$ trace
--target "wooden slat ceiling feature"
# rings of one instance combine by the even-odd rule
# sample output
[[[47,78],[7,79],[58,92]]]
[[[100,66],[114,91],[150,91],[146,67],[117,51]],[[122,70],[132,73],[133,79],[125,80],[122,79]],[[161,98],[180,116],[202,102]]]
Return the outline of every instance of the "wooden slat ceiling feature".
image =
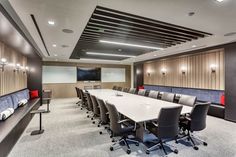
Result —
[[[133,55],[137,56],[143,54],[153,51],[153,49],[147,48],[140,48],[123,46],[119,45],[115,45],[100,43],[99,40],[104,40],[120,42],[142,45],[154,47],[166,48],[201,38],[207,37],[212,35],[212,34],[175,25],[151,19],[115,10],[98,6],[97,6],[94,11],[83,32],[75,48],[74,49],[70,58],[74,59],[85,58],[96,58],[116,60],[121,60],[126,59],[125,57],[99,56],[95,56],[87,55],[86,52],[95,52],[119,54]]]

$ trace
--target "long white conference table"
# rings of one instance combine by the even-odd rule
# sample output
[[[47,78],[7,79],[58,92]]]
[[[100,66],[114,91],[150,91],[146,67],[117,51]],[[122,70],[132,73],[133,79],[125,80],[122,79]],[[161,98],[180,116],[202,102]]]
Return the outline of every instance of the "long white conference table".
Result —
[[[148,139],[146,138],[145,137],[145,128],[143,127],[143,123],[151,120],[155,120],[159,117],[158,116],[161,109],[162,108],[180,106],[180,104],[164,101],[156,99],[138,95],[113,90],[109,89],[95,89],[91,90],[87,91],[92,95],[96,96],[98,98],[108,102],[108,103],[113,104],[117,108],[118,112],[129,118],[135,122],[140,124],[140,126],[137,130],[136,133],[136,137],[137,137],[144,142]],[[186,106],[184,104],[181,112],[182,114],[191,112],[192,108],[193,107]]]

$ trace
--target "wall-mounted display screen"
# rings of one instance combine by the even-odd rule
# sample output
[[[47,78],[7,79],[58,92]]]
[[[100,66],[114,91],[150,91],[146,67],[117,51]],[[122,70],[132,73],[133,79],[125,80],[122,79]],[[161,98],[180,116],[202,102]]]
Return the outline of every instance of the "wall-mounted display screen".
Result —
[[[101,68],[79,68],[78,66],[77,71],[77,81],[101,81]]]

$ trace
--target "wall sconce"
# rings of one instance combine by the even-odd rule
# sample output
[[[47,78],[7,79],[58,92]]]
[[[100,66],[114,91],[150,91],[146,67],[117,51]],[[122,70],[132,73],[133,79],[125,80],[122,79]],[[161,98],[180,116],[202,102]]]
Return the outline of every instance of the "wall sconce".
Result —
[[[211,64],[210,66],[212,74],[213,73],[217,72],[216,71],[216,66],[217,68],[216,64]]]
[[[182,68],[181,66],[181,71],[183,75],[185,75],[187,70],[187,67],[183,66]]]
[[[141,72],[138,68],[136,71],[136,74],[140,74]]]
[[[0,68],[3,72],[4,70],[4,68],[7,63],[7,59],[3,58],[2,57],[0,64]]]
[[[150,77],[151,75],[151,71],[149,70],[147,70],[147,76]]]
[[[161,71],[162,75],[165,75],[167,71],[167,69],[166,68],[162,68]]]
[[[15,72],[19,71],[21,67],[19,63],[15,65],[15,67],[14,72]]]
[[[25,67],[23,67],[23,73],[26,74],[29,72],[29,67],[27,66]]]

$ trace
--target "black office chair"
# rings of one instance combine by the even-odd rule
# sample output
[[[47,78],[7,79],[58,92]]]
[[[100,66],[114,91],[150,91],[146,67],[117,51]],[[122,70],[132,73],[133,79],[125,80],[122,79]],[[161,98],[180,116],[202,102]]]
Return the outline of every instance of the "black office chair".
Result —
[[[178,103],[180,104],[189,106],[193,107],[196,101],[196,96],[185,95],[181,95],[179,99],[179,102]]]
[[[115,90],[117,90],[117,86],[115,84],[112,89]]]
[[[176,107],[162,108],[159,114],[157,122],[154,121],[150,123],[147,123],[147,129],[152,133],[157,136],[159,141],[158,142],[157,144],[147,149],[146,152],[148,154],[158,146],[160,145],[160,146],[163,150],[166,156],[167,154],[167,153],[164,147],[163,142],[164,144],[163,139],[177,139],[179,131],[179,122],[180,114],[182,109],[182,106],[181,106]],[[175,149],[174,151],[177,155],[178,151],[179,150]]]
[[[100,117],[100,111],[96,97],[94,95],[90,95],[91,101],[92,99],[93,109],[93,117],[90,119],[92,120],[97,117]],[[95,124],[95,121],[93,121],[93,124]]]
[[[193,136],[191,133],[195,131],[200,131],[205,129],[206,127],[206,120],[207,114],[210,104],[210,102],[206,102],[208,103],[201,103],[195,104],[195,105],[192,110],[190,114],[186,114],[181,116],[179,126],[180,124],[180,129],[184,131],[184,134],[187,129],[187,134],[183,135],[181,138],[181,139],[187,137],[187,139],[191,141],[192,144],[194,149],[197,150],[199,149],[196,145],[193,139],[193,138],[202,142],[204,146],[207,146],[207,144],[206,142],[201,140],[194,137]]]
[[[149,94],[148,97],[152,98],[157,99],[158,95],[159,95],[159,91],[157,91],[151,90],[150,92],[149,90]]]
[[[129,90],[130,89],[125,87],[121,90],[124,92],[128,92]]]
[[[146,94],[146,90],[144,89],[139,89],[138,94],[138,95],[145,96]]]
[[[87,107],[86,104],[87,106],[87,102],[86,97],[82,89],[79,89],[79,93],[81,101],[80,105],[81,103],[81,110],[83,110],[83,107]]]
[[[122,91],[122,87],[117,87],[118,92],[119,91]]]
[[[136,93],[136,88],[130,88],[129,93],[134,94]]]
[[[108,124],[109,120],[108,114],[109,116],[108,111],[103,100],[98,98],[97,97],[97,102],[99,106],[100,112],[100,124],[104,125],[102,124]]]
[[[128,126],[123,124],[128,121],[132,121],[129,119],[120,120],[120,116],[116,108],[113,104],[106,103],[107,108],[109,113],[110,123],[110,128],[112,132],[112,137],[117,136],[122,136],[122,138],[120,139],[111,146],[110,149],[112,152],[114,149],[115,145],[120,144],[122,142],[126,145],[128,149],[126,150],[127,154],[130,154],[131,152],[131,148],[130,150],[129,143],[127,142],[133,143],[137,146],[139,146],[139,142],[133,139],[128,138],[128,135],[133,134],[135,132],[136,126],[132,125]]]
[[[79,89],[78,87],[75,87],[76,92],[77,96],[79,99],[79,100],[75,103],[79,106],[81,102],[81,99]]]
[[[162,97],[161,95],[161,100],[168,101],[169,102],[173,102],[174,100],[175,94],[167,92],[163,92]]]
[[[90,95],[90,93],[86,92],[85,94],[87,102],[87,109],[88,111],[86,112],[88,115],[89,111],[94,112],[93,111],[93,106],[92,101]],[[88,118],[91,116],[87,115]]]

